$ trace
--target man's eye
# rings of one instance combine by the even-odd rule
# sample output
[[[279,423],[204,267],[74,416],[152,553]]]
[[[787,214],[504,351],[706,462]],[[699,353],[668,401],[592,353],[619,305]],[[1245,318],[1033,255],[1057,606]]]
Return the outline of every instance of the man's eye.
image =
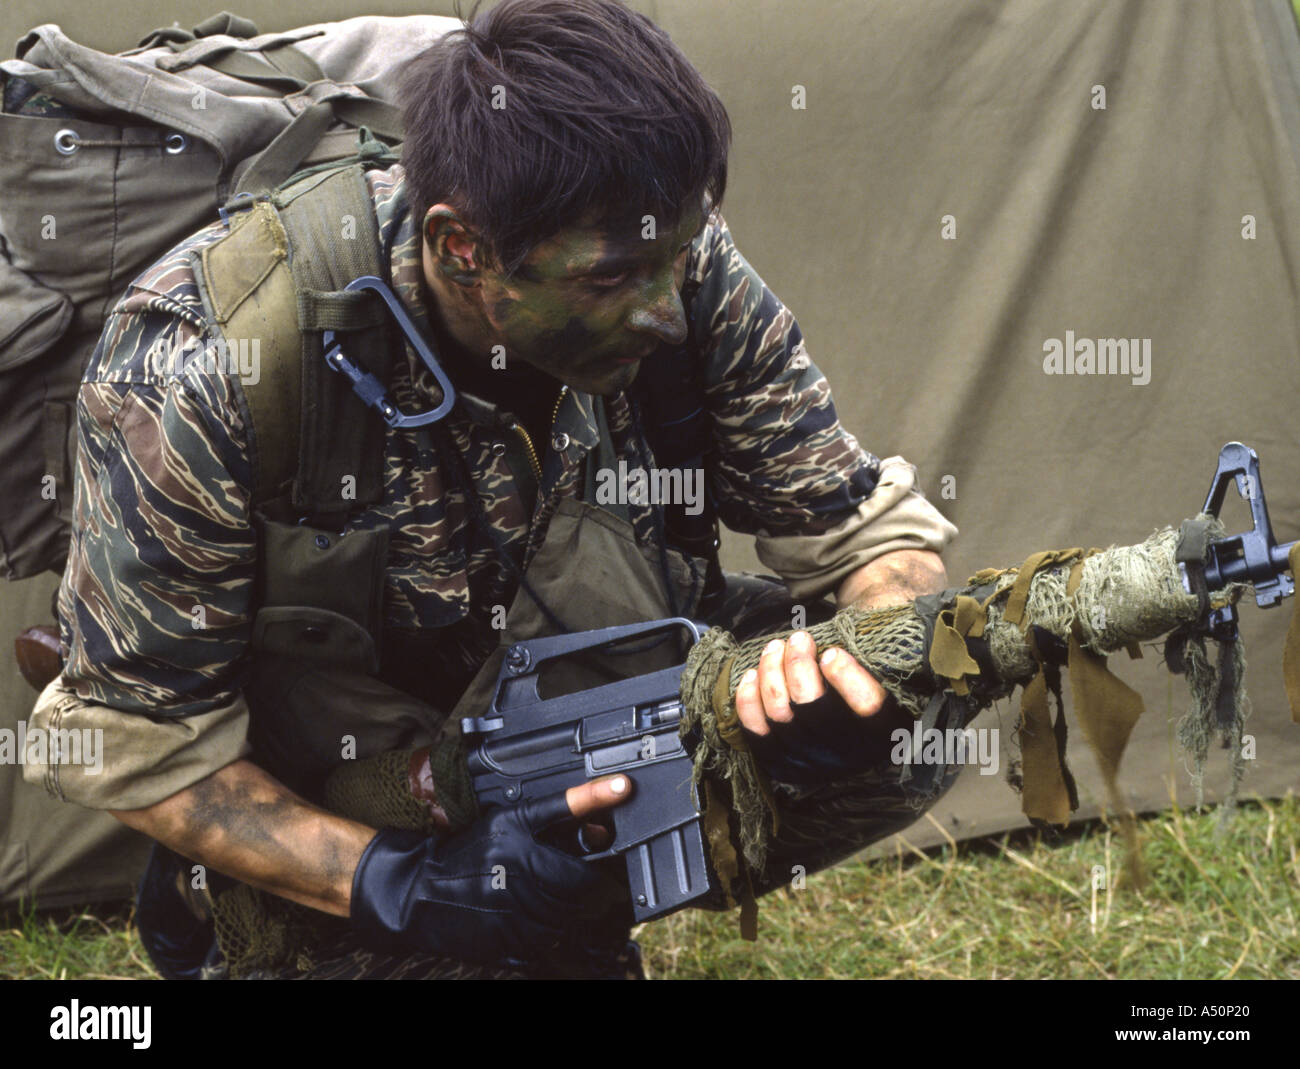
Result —
[[[629,272],[625,270],[614,274],[606,274],[589,276],[592,284],[599,288],[616,288],[624,283],[629,278]]]

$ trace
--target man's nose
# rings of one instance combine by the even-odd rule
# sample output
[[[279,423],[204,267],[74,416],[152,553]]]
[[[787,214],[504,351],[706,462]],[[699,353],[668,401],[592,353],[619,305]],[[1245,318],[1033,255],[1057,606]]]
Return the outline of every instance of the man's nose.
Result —
[[[649,334],[666,343],[679,344],[687,339],[687,327],[684,309],[673,278],[669,276],[649,297],[646,303],[639,306],[629,317],[628,324],[633,330]]]

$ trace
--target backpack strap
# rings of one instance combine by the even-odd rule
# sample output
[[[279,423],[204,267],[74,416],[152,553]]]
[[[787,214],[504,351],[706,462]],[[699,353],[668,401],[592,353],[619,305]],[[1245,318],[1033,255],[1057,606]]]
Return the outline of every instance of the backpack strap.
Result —
[[[228,346],[257,343],[259,373],[241,384],[254,467],[253,506],[259,508],[286,496],[293,510],[313,525],[340,527],[349,511],[382,498],[385,426],[352,391],[346,378],[329,370],[323,359],[322,330],[356,332],[348,341],[349,355],[382,381],[388,380],[392,359],[387,318],[380,300],[364,293],[341,292],[348,282],[362,275],[386,276],[363,163],[351,163],[305,175],[231,218],[230,234],[205,248],[193,261],[211,316],[221,328]]]
[[[347,379],[324,364],[323,330],[348,333],[348,356],[382,383],[388,383],[393,364],[392,326],[381,301],[369,292],[344,292],[344,287],[361,276],[388,277],[387,265],[381,263],[379,236],[362,163],[314,173],[275,192],[271,201],[278,207],[292,253],[289,263],[295,286],[295,306],[301,338],[301,408],[297,474],[292,493],[292,506],[322,526],[340,526],[345,515],[357,506],[376,503],[382,498],[385,426],[355,393]]]
[[[290,492],[296,471],[295,449],[299,424],[301,380],[299,369],[302,345],[297,322],[293,278],[288,266],[287,240],[273,207],[262,200],[229,219],[230,233],[191,258],[208,316],[219,327],[228,345],[238,345],[240,340],[257,343],[258,363],[256,378],[242,383],[243,413],[253,468],[253,508]]]
[[[341,122],[358,130],[397,143],[403,138],[400,108],[374,98],[354,96],[351,90],[325,81],[307,87],[285,99],[286,105],[297,111],[294,119],[259,153],[251,159],[240,173],[236,193],[258,195],[267,190],[292,183],[292,178],[335,124]]]
[[[140,41],[137,49],[142,50],[161,44],[183,44],[206,36],[227,35],[247,40],[259,35],[257,25],[250,20],[224,11],[205,19],[189,30],[176,26],[161,27],[153,31]]]
[[[371,96],[355,84],[337,84],[296,42],[305,38],[299,30],[251,41],[258,35],[255,24],[224,12],[196,26],[193,32],[175,29],[155,31],[143,44],[166,46],[174,53],[157,58],[158,69],[176,74],[204,66],[232,78],[281,94],[293,118],[261,151],[241,168],[236,193],[260,194],[288,183],[329,130],[340,123],[395,143],[402,141],[402,110],[390,102]],[[304,36],[318,36],[325,31],[317,30]]]

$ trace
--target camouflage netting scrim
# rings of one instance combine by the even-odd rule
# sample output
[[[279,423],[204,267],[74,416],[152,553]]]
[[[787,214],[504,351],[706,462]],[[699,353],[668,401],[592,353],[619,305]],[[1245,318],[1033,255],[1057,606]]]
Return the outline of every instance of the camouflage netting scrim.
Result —
[[[1110,787],[1132,724],[1142,709],[1141,698],[1107,671],[1104,655],[1123,649],[1139,657],[1138,643],[1171,635],[1170,668],[1187,673],[1192,702],[1179,734],[1200,772],[1212,734],[1235,743],[1233,797],[1241,771],[1241,731],[1247,710],[1241,642],[1226,643],[1215,665],[1194,629],[1203,616],[1202,602],[1184,589],[1176,556],[1180,531],[1164,528],[1139,545],[1087,551],[1076,549],[1034,554],[1019,568],[980,571],[964,588],[902,606],[873,610],[844,609],[828,622],[808,628],[820,651],[829,645],[845,649],[880,681],[889,696],[914,716],[922,717],[937,693],[960,698],[971,715],[1022,685],[1025,690],[1018,731],[1024,764],[1023,797],[1027,816],[1063,824],[1078,802],[1065,761],[1063,726],[1053,727],[1047,709],[1047,690],[1058,691],[1060,663],[1067,663],[1079,719]],[[729,785],[747,862],[760,869],[771,829],[770,792],[744,743],[735,709],[734,693],[744,671],[756,666],[770,635],[738,644],[728,632],[713,628],[692,651],[682,678],[683,734],[697,729],[703,741],[695,753],[695,781],[724,779]],[[1235,601],[1244,587],[1232,587],[1214,594],[1213,606]],[[1217,519],[1198,517],[1213,538],[1223,534]],[[1123,808],[1116,789],[1111,792],[1111,805]],[[1058,643],[1055,659],[1045,646]]]
[[[238,884],[214,897],[212,911],[216,935],[229,977],[243,979],[306,974],[317,965],[313,952],[348,928],[346,921],[243,884]]]
[[[333,771],[323,785],[323,806],[330,811],[376,828],[394,827],[431,833],[468,827],[477,816],[477,806],[458,742],[452,738],[432,747],[392,751],[359,761],[345,763]],[[437,811],[431,809],[427,800],[415,797],[411,788],[413,759],[417,765],[427,755],[431,779],[437,786]]]

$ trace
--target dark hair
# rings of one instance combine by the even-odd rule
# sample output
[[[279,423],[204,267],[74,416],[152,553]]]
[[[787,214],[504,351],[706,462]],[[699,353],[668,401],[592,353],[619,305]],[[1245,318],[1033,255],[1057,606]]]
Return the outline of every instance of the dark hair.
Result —
[[[535,245],[594,210],[602,220],[618,214],[653,215],[659,228],[676,226],[684,208],[706,194],[716,206],[724,195],[731,127],[722,103],[663,30],[616,0],[506,0],[480,16],[477,2],[464,24],[417,57],[403,77],[401,95],[407,131],[403,154],[409,202],[418,225],[431,205],[447,201],[481,231],[503,271],[513,273]]]

